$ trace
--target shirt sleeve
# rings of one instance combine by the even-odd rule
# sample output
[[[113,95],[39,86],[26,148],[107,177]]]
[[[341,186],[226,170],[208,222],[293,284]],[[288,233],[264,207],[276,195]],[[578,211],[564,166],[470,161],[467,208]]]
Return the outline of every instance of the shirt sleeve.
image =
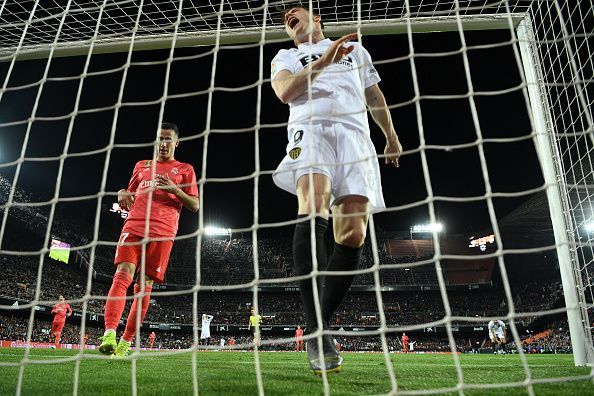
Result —
[[[289,50],[280,50],[277,54],[273,59],[271,63],[271,80],[274,80],[280,71],[286,70],[294,74],[298,71],[298,65],[299,63]]]
[[[139,167],[140,162],[135,165],[132,176],[129,182],[129,184],[127,190],[129,192],[136,192],[137,189],[139,184],[139,180],[138,175],[141,168],[140,165]]]
[[[183,190],[186,194],[197,197],[199,194],[197,183],[196,176],[194,169],[191,165],[188,165],[188,169],[184,176],[184,185]]]
[[[360,54],[356,55],[360,57],[359,61],[363,63],[362,64],[360,70],[360,75],[366,89],[380,82],[381,80],[379,74],[375,68],[370,53],[361,45],[358,46]]]

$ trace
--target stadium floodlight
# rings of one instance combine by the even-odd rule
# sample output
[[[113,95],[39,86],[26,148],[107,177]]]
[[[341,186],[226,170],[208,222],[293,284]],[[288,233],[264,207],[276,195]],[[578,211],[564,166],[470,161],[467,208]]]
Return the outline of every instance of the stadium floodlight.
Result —
[[[435,231],[436,232],[442,232],[444,227],[443,228],[443,224],[439,223],[431,223],[427,224],[423,224],[415,225],[411,227],[411,234],[414,233],[430,233]]]
[[[231,229],[229,228],[225,228],[213,226],[209,226],[205,227],[205,234],[208,236],[230,236],[231,234]]]
[[[590,234],[590,233],[594,233],[594,221],[588,221],[584,226],[585,231]]]

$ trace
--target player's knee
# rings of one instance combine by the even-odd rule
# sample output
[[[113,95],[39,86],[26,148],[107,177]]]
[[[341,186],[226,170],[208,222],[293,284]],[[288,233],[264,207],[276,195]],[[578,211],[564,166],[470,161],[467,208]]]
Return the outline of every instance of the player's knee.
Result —
[[[360,227],[351,227],[338,234],[336,242],[343,245],[355,248],[361,247],[364,243],[366,236],[366,230]]]
[[[117,265],[117,272],[119,272],[124,271],[133,276],[135,272],[136,268],[136,267],[134,264],[125,262],[122,262]]]

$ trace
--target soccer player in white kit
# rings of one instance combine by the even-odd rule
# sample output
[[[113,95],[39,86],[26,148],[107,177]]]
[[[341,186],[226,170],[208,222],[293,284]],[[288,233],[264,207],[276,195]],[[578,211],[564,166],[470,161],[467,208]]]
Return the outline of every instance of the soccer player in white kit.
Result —
[[[202,316],[202,322],[200,340],[205,340],[204,343],[207,344],[209,343],[210,333],[210,324],[214,316],[210,315],[204,314]]]
[[[505,353],[503,347],[506,341],[506,327],[503,321],[499,320],[491,320],[488,324],[488,328],[489,336],[493,345],[494,353]]]
[[[275,93],[280,100],[290,106],[287,153],[273,176],[275,184],[281,188],[296,195],[298,199],[298,218],[304,218],[315,212],[316,259],[320,270],[335,271],[352,271],[358,268],[365,239],[369,213],[385,208],[376,151],[371,140],[367,114],[367,105],[374,120],[383,132],[386,140],[385,163],[397,166],[402,149],[383,94],[378,85],[380,79],[369,54],[360,43],[346,41],[358,38],[356,33],[346,35],[335,41],[325,39],[320,15],[300,7],[294,7],[284,13],[285,30],[298,48],[280,51],[271,62],[271,82]],[[355,276],[327,276],[319,282],[321,313],[325,327],[349,288]],[[306,275],[312,271],[310,220],[299,222],[296,226],[293,248],[296,275]],[[323,335],[324,365],[319,359],[317,339],[307,341],[308,358],[315,373],[341,371],[342,360],[329,335]],[[306,320],[307,333],[315,332],[318,326],[315,313],[311,279],[298,281]],[[330,209],[333,213],[334,249],[326,267],[327,260],[324,241]]]

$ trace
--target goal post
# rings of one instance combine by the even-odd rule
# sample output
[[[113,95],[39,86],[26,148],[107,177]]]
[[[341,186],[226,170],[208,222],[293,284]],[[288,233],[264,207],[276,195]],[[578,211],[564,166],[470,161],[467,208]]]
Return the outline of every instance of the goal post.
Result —
[[[561,157],[554,139],[556,133],[547,99],[541,66],[538,54],[533,48],[536,40],[533,29],[531,18],[527,15],[521,22],[517,29],[518,40],[530,103],[531,116],[535,137],[535,146],[547,186],[546,191],[556,245],[556,249],[563,288],[575,364],[580,366],[594,364],[594,356],[592,346],[592,339],[587,311],[588,307],[583,289],[579,286],[583,284],[579,268],[580,263],[575,250],[576,243],[573,233],[574,228],[569,214],[571,207],[567,199],[567,189],[565,177],[561,171],[560,162]]]

